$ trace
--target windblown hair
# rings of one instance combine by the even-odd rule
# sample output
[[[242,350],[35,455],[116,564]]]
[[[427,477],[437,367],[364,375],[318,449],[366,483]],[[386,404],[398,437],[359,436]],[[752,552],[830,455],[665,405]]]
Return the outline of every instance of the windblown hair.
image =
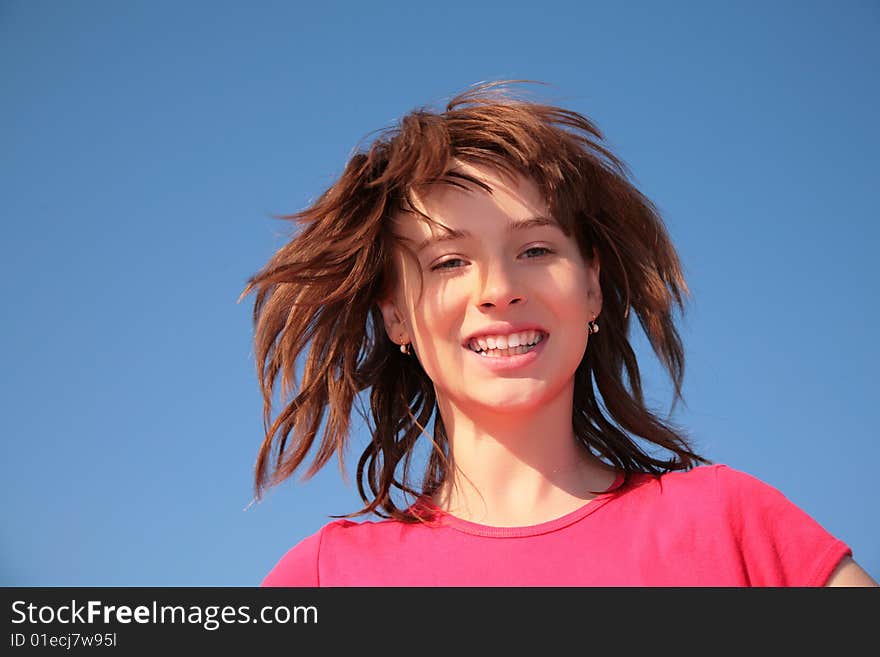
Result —
[[[673,320],[674,305],[683,311],[688,292],[679,260],[656,207],[631,184],[626,166],[600,143],[605,137],[589,119],[573,111],[520,98],[510,93],[507,81],[479,85],[453,98],[442,112],[420,109],[411,112],[350,158],[341,176],[306,210],[280,218],[296,222],[301,229],[250,279],[239,300],[256,290],[253,319],[256,366],[264,401],[264,436],[255,467],[255,496],[290,477],[306,459],[330,410],[317,450],[304,478],[312,478],[336,452],[343,473],[352,407],[359,393],[370,388],[370,417],[361,409],[373,437],[357,463],[357,487],[365,506],[348,517],[372,513],[405,521],[421,519],[411,508],[397,508],[392,489],[414,496],[434,493],[450,474],[449,442],[432,383],[415,356],[404,356],[386,333],[377,301],[390,295],[397,282],[394,249],[405,248],[391,230],[394,216],[413,212],[411,192],[426,184],[481,184],[454,170],[455,160],[490,166],[531,178],[547,198],[552,215],[569,237],[573,234],[586,260],[600,254],[601,333],[591,340],[575,375],[573,425],[578,441],[595,455],[629,475],[684,470],[709,461],[695,453],[684,433],[646,408],[636,356],[629,342],[630,310],[634,311],[654,351],[672,379],[675,400],[681,399],[685,354]],[[419,491],[411,485],[410,472],[415,445],[436,412],[432,447]],[[283,409],[272,421],[272,400],[279,379]],[[295,364],[308,345],[301,383],[296,383]]]

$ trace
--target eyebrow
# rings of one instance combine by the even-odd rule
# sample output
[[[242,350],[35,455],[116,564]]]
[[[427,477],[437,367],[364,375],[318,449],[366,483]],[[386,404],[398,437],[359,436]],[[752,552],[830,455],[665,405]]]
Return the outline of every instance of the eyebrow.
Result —
[[[419,254],[425,249],[436,244],[449,241],[473,237],[471,231],[446,228],[444,234],[437,236],[431,236],[420,242],[415,252]],[[544,216],[537,216],[529,218],[521,219],[513,221],[508,224],[507,232],[509,233],[527,230],[532,228],[544,226],[552,226],[561,229],[560,225],[552,219]]]

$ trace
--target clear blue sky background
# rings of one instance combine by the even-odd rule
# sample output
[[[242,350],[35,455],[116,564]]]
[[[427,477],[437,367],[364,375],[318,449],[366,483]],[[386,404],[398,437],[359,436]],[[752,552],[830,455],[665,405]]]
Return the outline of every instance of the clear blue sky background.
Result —
[[[4,1],[0,6],[0,195],[2,199],[2,521],[0,525],[0,585],[255,585],[289,547],[336,515],[361,508],[355,487],[342,484],[335,461],[309,483],[287,482],[252,506],[252,467],[263,434],[251,339],[252,298],[235,303],[247,280],[283,242],[289,226],[270,217],[302,209],[333,180],[359,140],[418,105],[434,105],[481,79],[528,78],[549,82],[538,94],[594,118],[643,191],[658,204],[680,253],[694,294],[682,330],[689,356],[684,407],[675,414],[707,456],[756,475],[775,486],[853,548],[857,559],[877,579],[880,575],[877,469],[878,274],[878,89],[880,10],[876,2],[451,2],[411,3]],[[637,335],[652,400],[668,409],[668,386]],[[365,441],[359,424],[352,443]]]

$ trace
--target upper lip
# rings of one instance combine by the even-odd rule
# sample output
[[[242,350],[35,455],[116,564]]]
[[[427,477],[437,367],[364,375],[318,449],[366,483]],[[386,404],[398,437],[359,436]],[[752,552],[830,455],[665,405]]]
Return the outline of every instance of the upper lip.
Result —
[[[467,347],[473,339],[484,336],[489,336],[508,335],[515,333],[531,330],[536,330],[546,334],[550,333],[546,329],[539,325],[534,323],[494,323],[482,328],[468,336],[464,342],[464,346]]]

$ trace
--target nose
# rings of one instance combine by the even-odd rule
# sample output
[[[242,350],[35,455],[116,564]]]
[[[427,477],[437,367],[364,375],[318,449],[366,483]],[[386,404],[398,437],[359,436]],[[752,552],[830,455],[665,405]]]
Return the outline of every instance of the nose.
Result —
[[[522,282],[503,264],[495,264],[487,265],[483,277],[483,282],[478,294],[478,304],[482,309],[500,308],[517,303],[522,304],[526,299]]]

